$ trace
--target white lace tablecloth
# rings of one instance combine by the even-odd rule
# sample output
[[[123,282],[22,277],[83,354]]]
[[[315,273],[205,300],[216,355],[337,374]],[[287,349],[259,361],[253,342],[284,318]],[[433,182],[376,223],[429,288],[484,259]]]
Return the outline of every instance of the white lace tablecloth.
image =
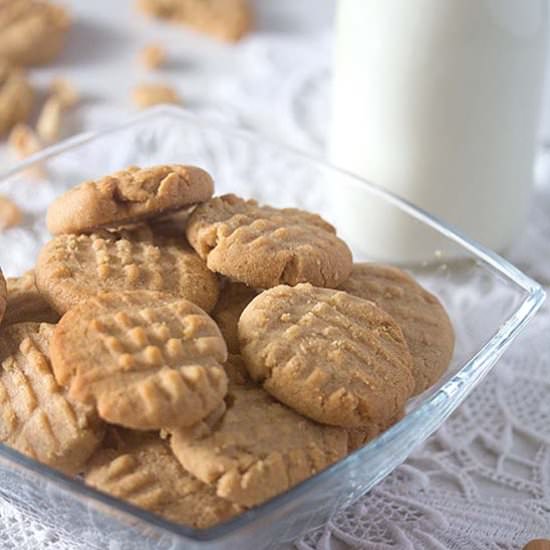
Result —
[[[476,391],[427,443],[415,451],[412,457],[369,494],[331,518],[324,528],[308,534],[296,543],[300,550],[362,548],[366,549],[505,550],[520,548],[530,539],[550,536],[550,306],[546,306]],[[59,67],[42,70],[32,75],[40,85],[59,72],[75,80],[86,94],[86,102],[67,120],[67,132],[102,127],[118,120],[130,113],[125,98],[130,88],[142,76],[135,66],[135,55],[140,46],[153,39],[167,43],[173,60],[161,78],[175,82],[190,108],[257,131],[300,148],[322,154],[327,116],[327,98],[330,75],[330,9],[316,1],[259,2],[261,30],[231,49],[141,20],[130,20],[130,2],[118,0],[114,15],[111,0],[88,2],[73,0],[79,33]],[[528,229],[509,255],[513,262],[546,285],[550,283],[550,158],[542,152],[537,169],[538,186]],[[0,506],[0,547],[5,548],[32,548],[67,549],[63,542],[37,527],[14,506]],[[80,53],[92,44],[97,46],[81,57]]]

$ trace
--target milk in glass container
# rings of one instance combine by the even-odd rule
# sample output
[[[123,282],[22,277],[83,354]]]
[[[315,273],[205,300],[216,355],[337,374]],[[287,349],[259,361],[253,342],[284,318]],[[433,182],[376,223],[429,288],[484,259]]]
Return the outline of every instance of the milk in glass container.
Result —
[[[334,75],[331,103],[332,111],[329,142],[329,155],[332,162],[380,185],[461,229],[465,234],[500,252],[511,243],[525,222],[529,202],[543,81],[548,20],[547,0],[339,0],[336,29]],[[346,216],[343,231],[345,236],[355,242],[362,241],[366,254],[377,259],[399,261],[428,260],[439,251],[437,242],[419,233],[409,220],[389,215],[375,203],[364,203],[349,194],[338,198],[342,209],[352,207],[355,214]]]

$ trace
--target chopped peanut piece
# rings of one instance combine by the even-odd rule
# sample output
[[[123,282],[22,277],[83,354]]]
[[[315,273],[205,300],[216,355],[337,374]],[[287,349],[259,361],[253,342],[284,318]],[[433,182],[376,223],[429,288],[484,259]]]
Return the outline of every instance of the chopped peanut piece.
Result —
[[[51,95],[57,97],[63,109],[68,109],[76,105],[80,98],[78,91],[71,82],[63,78],[55,78],[50,85],[50,91]]]
[[[150,70],[155,69],[163,65],[166,59],[166,53],[165,49],[158,45],[154,44],[150,44],[142,49],[140,53],[140,61],[142,65],[146,68]]]
[[[41,140],[46,143],[53,143],[59,139],[61,127],[61,118],[62,104],[59,98],[55,96],[51,96],[45,103],[39,116],[36,129]]]
[[[8,140],[8,146],[14,157],[20,160],[32,155],[42,149],[43,145],[33,129],[25,123],[19,123],[11,130]],[[25,169],[25,173],[30,177],[38,179],[42,179],[46,177],[43,167],[39,164],[35,164]]]
[[[169,86],[161,84],[141,84],[134,88],[133,93],[133,100],[136,106],[140,108],[146,108],[154,105],[167,103],[176,104],[180,104],[181,100],[175,89]]]
[[[22,213],[18,206],[14,202],[8,198],[0,194],[0,231],[17,225],[21,223],[22,217]]]
[[[24,71],[19,68],[13,67],[3,60],[0,54],[0,135],[5,135],[18,123],[28,120],[33,106],[35,93]],[[0,2],[3,10],[4,2]],[[4,22],[0,22],[1,28]],[[0,43],[0,51],[2,46]]]
[[[29,156],[37,152],[42,148],[42,144],[38,137],[32,128],[26,124],[22,123],[18,123],[11,131],[8,140],[9,147],[13,152],[15,157],[21,159]]]
[[[253,26],[254,15],[251,0],[138,0],[138,6],[145,14],[187,25],[196,30],[207,34],[222,41],[235,42],[248,33]]]

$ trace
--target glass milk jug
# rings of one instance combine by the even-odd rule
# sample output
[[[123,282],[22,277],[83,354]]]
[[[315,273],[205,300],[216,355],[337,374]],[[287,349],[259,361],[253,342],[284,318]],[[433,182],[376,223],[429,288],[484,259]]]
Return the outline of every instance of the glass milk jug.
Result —
[[[467,235],[494,249],[503,250],[510,244],[526,219],[531,185],[543,79],[548,22],[546,0],[338,0],[329,153],[332,162],[388,189],[460,229]],[[355,203],[355,197],[343,198],[342,209],[353,203],[357,215],[375,218],[376,235],[354,235],[353,216],[348,216],[345,232],[351,240],[368,239],[367,254],[378,259],[410,261],[430,258],[438,244],[424,241],[404,221],[388,216],[377,205]]]

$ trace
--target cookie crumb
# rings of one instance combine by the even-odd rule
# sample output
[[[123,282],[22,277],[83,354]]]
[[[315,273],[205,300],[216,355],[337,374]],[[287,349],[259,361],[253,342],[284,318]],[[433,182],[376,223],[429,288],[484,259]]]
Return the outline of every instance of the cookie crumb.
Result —
[[[0,195],[0,231],[12,227],[16,226],[20,224],[22,220],[22,213],[18,206],[10,199],[4,196],[5,195]]]
[[[149,44],[142,49],[139,56],[140,63],[146,68],[150,70],[157,69],[165,63],[166,59],[166,50],[162,47],[156,44]]]
[[[149,84],[141,84],[135,87],[132,93],[133,103],[139,108],[145,108],[159,104],[182,104],[181,98],[173,87],[167,85],[161,84],[147,83]]]

